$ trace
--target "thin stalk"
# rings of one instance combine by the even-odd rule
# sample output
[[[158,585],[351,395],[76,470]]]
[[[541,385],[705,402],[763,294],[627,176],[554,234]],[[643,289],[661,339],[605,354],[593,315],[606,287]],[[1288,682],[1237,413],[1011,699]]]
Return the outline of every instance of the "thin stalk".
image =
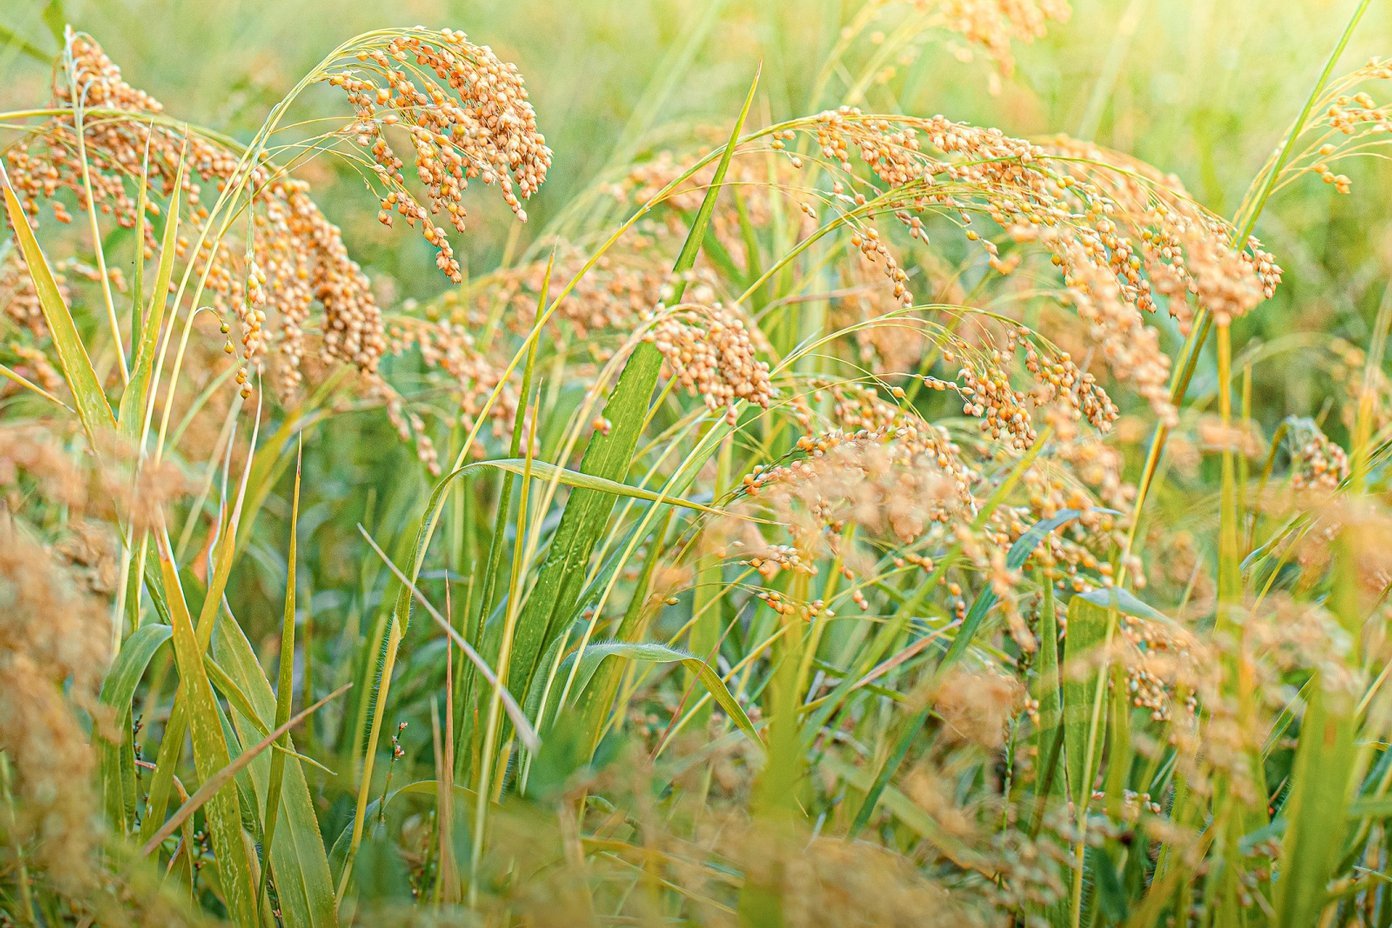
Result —
[[[96,205],[91,182],[91,171],[85,143],[84,111],[87,87],[78,88],[73,80],[74,70],[70,63],[66,69],[69,76],[70,91],[75,102],[73,113],[84,191],[84,196],[94,254],[101,282],[105,308],[116,349],[117,360],[123,384],[129,383],[130,374],[106,263]],[[65,55],[70,58],[72,33],[69,28],[68,41]],[[137,243],[137,248],[142,247],[141,243]]]
[[[508,683],[512,646],[521,609],[522,591],[521,586],[524,549],[527,540],[526,523],[531,475],[532,456],[530,443],[527,449],[523,478],[519,488],[520,498],[507,605],[499,654],[496,661],[497,683],[492,689],[488,710],[481,762],[479,766],[475,817],[469,866],[468,904],[470,909],[477,908],[479,870],[486,830],[488,805],[491,800],[494,744],[499,731],[503,689]]]
[[[1257,193],[1234,224],[1240,227],[1233,240],[1234,247],[1244,247],[1251,236],[1282,171],[1289,160],[1312,112],[1359,23],[1371,5],[1371,0],[1360,0],[1290,130],[1280,151],[1254,183]],[[1163,422],[1156,426],[1137,489],[1130,526],[1118,573],[1118,583],[1124,583],[1126,576],[1126,561],[1134,548],[1141,516],[1171,429]],[[1201,307],[1197,313],[1172,378],[1171,402],[1177,409],[1182,405],[1213,321],[1207,310]]]

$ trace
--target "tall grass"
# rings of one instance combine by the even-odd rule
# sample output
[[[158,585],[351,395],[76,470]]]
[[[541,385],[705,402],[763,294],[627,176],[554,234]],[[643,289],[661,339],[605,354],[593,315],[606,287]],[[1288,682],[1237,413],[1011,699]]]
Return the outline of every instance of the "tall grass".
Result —
[[[369,31],[327,52],[242,136],[186,123],[123,75],[92,36],[67,28],[48,98],[0,115],[7,240],[0,244],[0,664],[0,924],[156,924],[1245,925],[1390,924],[1388,696],[1387,339],[1392,299],[1295,331],[1310,279],[1353,303],[1388,267],[1377,182],[1392,123],[1385,92],[1392,64],[1343,61],[1371,4],[1357,3],[1312,84],[1263,133],[1274,149],[1229,221],[1161,166],[1087,140],[1014,133],[881,105],[908,98],[930,64],[973,60],[983,97],[1030,79],[1030,44],[1075,27],[1062,0],[868,5],[839,22],[822,60],[746,66],[743,101],[710,130],[661,121],[724,13],[701,16],[583,185],[555,159],[566,201],[547,205],[553,154],[542,132],[568,115],[535,111],[519,69],[458,32],[420,28]],[[1082,126],[1098,130],[1129,39],[1123,30],[1082,110]],[[1359,226],[1311,229],[1288,218],[1342,196]],[[386,271],[426,249],[439,273],[404,296]],[[21,61],[43,53],[19,31],[0,36]],[[1295,406],[1298,376],[1324,391],[1320,403]],[[471,260],[478,228],[498,247]]]

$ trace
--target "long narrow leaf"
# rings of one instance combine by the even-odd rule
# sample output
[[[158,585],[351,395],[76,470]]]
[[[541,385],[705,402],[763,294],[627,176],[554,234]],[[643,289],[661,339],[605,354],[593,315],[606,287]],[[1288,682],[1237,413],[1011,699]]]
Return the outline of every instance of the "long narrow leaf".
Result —
[[[297,539],[302,471],[302,446],[297,456],[292,501],[286,575],[286,583],[277,687],[275,721],[277,728],[285,726],[291,715],[293,693],[295,640],[297,564]],[[273,848],[283,779],[285,759],[283,753],[277,752],[271,757],[271,770],[263,817],[263,841],[266,855]],[[258,901],[263,898],[269,880],[270,868],[265,868],[258,893]],[[289,748],[289,737],[281,739],[281,747]]]
[[[159,558],[171,609],[176,662],[186,695],[188,725],[193,741],[195,766],[201,779],[206,782],[231,763],[228,745],[222,729],[218,710],[188,609],[183,597],[166,538],[161,538],[158,546]],[[250,928],[257,925],[250,867],[242,834],[242,809],[236,790],[223,788],[208,796],[206,814],[223,895],[232,919],[236,924]]]
[[[560,524],[519,622],[508,681],[525,694],[539,658],[554,634],[559,618],[569,615],[583,587],[586,566],[607,523],[614,501],[613,495],[580,488],[568,499]],[[595,433],[583,456],[579,472],[607,481],[621,483],[632,462],[663,359],[655,347],[643,341],[631,355],[601,415],[614,425],[609,433]],[[700,208],[673,269],[673,301],[681,299],[685,277],[692,270],[741,133],[753,103],[759,77],[755,76]]]
[[[173,629],[166,625],[151,624],[140,629],[127,638],[102,684],[99,699],[102,704],[112,708],[118,715],[118,731],[122,736],[119,741],[101,741],[101,774],[104,804],[108,824],[124,835],[134,818],[136,798],[133,749],[127,735],[131,726],[131,705],[140,681],[154,657],[172,637]]]
[[[634,662],[661,664],[678,663],[693,673],[720,707],[730,716],[731,720],[757,744],[762,744],[754,725],[718,673],[705,661],[687,652],[658,643],[610,641],[591,644],[585,650],[581,658],[572,692],[576,697],[586,690],[603,662],[612,657]],[[562,665],[563,669],[572,666],[575,658],[572,654]]]
[[[293,742],[287,734],[283,740],[287,750],[276,749],[258,757],[246,768],[252,793],[251,807],[265,809],[272,759],[283,755],[282,791],[278,805],[276,837],[268,853],[278,899],[286,915],[286,924],[306,925],[315,928],[333,928],[337,923],[333,888],[325,847],[301,758],[293,752]],[[220,665],[245,694],[256,717],[245,717],[239,708],[230,713],[232,723],[245,743],[266,735],[275,725],[268,725],[274,718],[276,697],[243,632],[235,622],[218,622],[212,649]]]
[[[144,854],[150,854],[185,821],[212,798],[217,792],[232,781],[236,774],[273,745],[275,741],[285,735],[296,725],[333,699],[347,691],[353,684],[348,683],[303,710],[272,731],[261,741],[240,753],[238,757],[205,781],[200,787],[161,827],[144,847]]]
[[[167,305],[175,258],[177,253],[182,184],[184,164],[181,158],[172,193],[169,200],[159,258],[148,308],[141,322],[137,343],[132,347],[135,354],[130,380],[121,396],[119,415],[122,430],[131,438],[138,436],[143,422],[153,370],[158,354],[158,344]]]
[[[60,292],[52,269],[42,251],[19,201],[4,171],[0,166],[0,184],[9,218],[33,283],[38,300],[58,356],[60,369],[72,394],[83,426],[90,438],[114,427],[115,421],[111,409],[71,313]]]

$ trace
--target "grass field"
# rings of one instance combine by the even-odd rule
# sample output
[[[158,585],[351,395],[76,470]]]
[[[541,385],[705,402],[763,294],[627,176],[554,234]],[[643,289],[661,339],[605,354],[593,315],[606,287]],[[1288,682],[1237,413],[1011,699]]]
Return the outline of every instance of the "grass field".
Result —
[[[1392,926],[1392,383],[1386,345],[1392,326],[1392,9],[1371,0],[970,0],[514,4],[19,0],[0,17],[0,926],[111,925]]]

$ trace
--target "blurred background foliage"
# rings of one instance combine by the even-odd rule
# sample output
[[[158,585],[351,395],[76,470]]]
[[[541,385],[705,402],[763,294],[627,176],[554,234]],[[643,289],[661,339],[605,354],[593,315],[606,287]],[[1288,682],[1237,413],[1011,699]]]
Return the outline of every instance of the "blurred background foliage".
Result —
[[[496,3],[407,0],[390,6],[322,0],[228,0],[218,3],[160,0],[17,0],[0,13],[0,24],[44,54],[43,63],[14,47],[0,52],[0,107],[15,108],[46,96],[50,57],[60,46],[49,25],[71,23],[97,38],[135,84],[176,105],[178,117],[248,135],[291,84],[335,44],[385,24],[459,27],[521,68],[557,161],[546,187],[529,205],[532,235],[604,170],[616,145],[634,136],[654,149],[696,125],[727,125],[749,84],[753,62],[763,62],[761,94],[777,120],[846,103],[849,67],[825,77],[814,100],[822,63],[861,4],[840,0],[806,0],[801,3],[670,0],[636,2],[521,0]],[[989,61],[931,43],[889,66],[857,103],[867,110],[946,116],[1023,136],[1065,133],[1129,153],[1179,175],[1194,196],[1219,214],[1230,215],[1250,179],[1282,136],[1343,26],[1348,10],[1330,0],[1076,0],[1071,19],[1031,46],[1017,45],[1015,73],[1000,80]],[[1333,305],[1302,289],[1300,267],[1346,245],[1392,249],[1380,209],[1392,175],[1385,164],[1356,165],[1354,197],[1336,199],[1314,182],[1285,197],[1262,230],[1295,271],[1286,299],[1307,303],[1295,327],[1315,330],[1331,315],[1348,316],[1356,307]],[[1392,34],[1392,6],[1374,4],[1344,56],[1346,68],[1385,51]],[[474,263],[495,259],[506,224],[478,221],[469,251]],[[878,54],[872,32],[848,58],[862,64]],[[444,283],[412,276],[405,285],[426,295]]]
[[[45,99],[65,23],[95,36],[132,84],[167,102],[173,116],[249,139],[282,94],[338,43],[368,30],[416,23],[462,29],[520,68],[556,160],[522,227],[491,197],[472,197],[470,233],[459,242],[466,275],[479,276],[546,242],[578,210],[597,209],[595,193],[653,152],[713,149],[728,131],[759,61],[763,68],[754,123],[765,124],[849,103],[870,111],[946,116],[1026,138],[1065,133],[1132,155],[1178,176],[1199,202],[1230,219],[1252,179],[1281,140],[1345,24],[1348,4],[1309,0],[1074,0],[1072,18],[1032,45],[1016,47],[1012,70],[937,35],[919,42],[896,33],[892,16],[841,51],[842,32],[864,5],[850,0],[805,0],[799,3],[674,0],[468,3],[437,0],[345,4],[334,0],[10,0],[0,12],[0,109],[23,109]],[[1276,296],[1235,326],[1236,370],[1253,372],[1240,414],[1259,421],[1268,436],[1289,412],[1308,414],[1346,445],[1347,382],[1360,368],[1380,308],[1392,300],[1391,166],[1383,159],[1341,163],[1354,192],[1342,197],[1310,175],[1278,193],[1265,210],[1256,233],[1287,270]],[[304,449],[304,470],[312,483],[299,516],[305,616],[342,616],[342,625],[303,630],[304,675],[361,677],[376,654],[373,621],[395,589],[365,549],[356,526],[394,531],[402,548],[433,482],[408,445],[396,441],[377,408],[364,414],[326,417]],[[429,300],[450,289],[423,240],[383,230],[356,174],[329,158],[319,158],[301,171],[388,303]],[[289,531],[289,455],[281,455],[279,481],[228,595],[258,651],[273,646],[289,572],[280,552]],[[439,690],[443,642],[422,623],[400,669],[392,719],[412,717],[414,752],[404,763],[424,770],[430,703]],[[1157,492],[1158,522],[1196,532],[1216,524],[1215,460]],[[1339,73],[1392,49],[1392,3],[1375,3],[1350,45]],[[354,722],[329,712],[306,727],[305,742],[319,748],[339,743],[336,765],[350,781],[355,742],[342,735]],[[1189,393],[1191,410],[1215,403],[1217,362],[1205,356]],[[342,111],[331,90],[316,87],[294,111],[301,120]],[[334,835],[352,813],[342,793],[322,823]],[[1155,317],[1170,357],[1184,340],[1171,320]],[[487,528],[485,517],[460,504],[459,522]],[[1122,437],[1135,462],[1139,432]],[[438,442],[453,455],[459,435]]]
[[[133,84],[166,101],[172,115],[247,139],[289,87],[338,43],[370,29],[418,24],[459,28],[519,66],[556,159],[546,185],[527,205],[530,222],[519,226],[493,197],[472,196],[470,230],[459,251],[467,276],[481,276],[549,237],[568,210],[592,206],[594,193],[652,152],[705,150],[719,143],[743,99],[756,64],[763,63],[755,122],[767,123],[851,103],[870,111],[947,116],[1025,138],[1068,134],[1131,154],[1177,176],[1200,203],[1229,219],[1260,166],[1280,142],[1345,24],[1350,5],[1321,0],[1076,0],[1069,19],[1032,44],[1014,43],[1015,67],[1005,72],[980,51],[939,32],[894,47],[893,14],[865,30],[835,56],[844,30],[866,6],[858,0],[804,0],[800,3],[672,0],[617,3],[606,0],[477,2],[407,0],[391,5],[314,0],[17,0],[0,9],[0,26],[13,41],[0,43],[0,109],[23,108],[46,98],[64,23],[94,35]],[[1331,415],[1370,337],[1379,305],[1392,298],[1386,272],[1392,265],[1392,165],[1381,157],[1340,162],[1354,189],[1344,197],[1307,175],[1271,199],[1256,232],[1287,270],[1277,294],[1234,328],[1238,370],[1253,359],[1251,416],[1270,434],[1291,410],[1307,414],[1345,444],[1348,424]],[[326,455],[316,494],[337,525],[412,517],[430,480],[377,414],[329,419],[310,453]],[[377,222],[359,178],[339,162],[319,157],[299,170],[389,304],[403,297],[426,301],[450,290],[423,239],[395,234]],[[1392,46],[1392,4],[1373,3],[1335,73],[1349,70]],[[331,589],[354,574],[352,531],[322,531],[319,589]],[[274,628],[282,570],[269,553],[263,561],[264,597],[242,586],[251,618]],[[1210,345],[1188,392],[1194,408],[1213,408],[1217,378]],[[1181,487],[1158,502],[1172,517],[1205,519],[1208,503]],[[333,92],[320,86],[301,99],[294,112],[302,120],[341,112]],[[1170,319],[1154,317],[1166,352],[1175,357],[1184,339]],[[858,81],[867,70],[877,75],[868,87]]]
[[[324,0],[17,0],[0,10],[0,109],[23,108],[46,98],[64,23],[94,35],[133,84],[168,102],[173,116],[249,139],[276,101],[338,43],[371,28],[417,24],[461,28],[521,69],[556,161],[546,184],[527,205],[530,222],[518,226],[494,198],[475,195],[460,258],[471,277],[512,262],[529,245],[544,244],[568,211],[594,204],[593,193],[653,152],[705,150],[716,145],[739,107],[757,63],[763,66],[755,122],[767,123],[851,103],[870,111],[946,116],[1027,138],[1069,134],[1130,154],[1177,175],[1198,201],[1229,219],[1256,172],[1282,138],[1345,24],[1349,5],[1320,0],[1075,0],[1071,18],[1032,44],[1014,44],[1015,67],[1004,72],[979,50],[939,33],[897,45],[892,14],[839,49],[844,30],[866,6],[856,0],[805,0],[800,3],[672,0],[614,3],[607,0],[478,2],[405,0],[392,6]],[[1238,370],[1253,360],[1250,416],[1270,434],[1290,410],[1305,413],[1345,444],[1348,424],[1331,415],[1368,342],[1379,306],[1391,299],[1392,223],[1386,207],[1392,188],[1392,164],[1382,156],[1341,162],[1354,190],[1345,197],[1306,175],[1269,202],[1256,233],[1287,271],[1275,297],[1235,327]],[[317,491],[336,521],[411,516],[430,479],[376,415],[329,419],[314,454],[332,455]],[[317,158],[299,170],[389,304],[403,298],[427,301],[451,288],[433,266],[433,251],[420,237],[395,235],[376,221],[357,175],[333,159]],[[1335,72],[1347,71],[1392,47],[1392,4],[1374,3]],[[1194,408],[1213,408],[1217,366],[1209,346],[1188,393]],[[250,595],[254,616],[274,627],[279,568],[266,557],[266,597]],[[338,113],[338,100],[322,86],[296,104],[299,119]],[[351,561],[328,552],[318,565],[344,575],[322,578],[328,588],[353,574]],[[1169,515],[1189,518],[1207,508],[1182,491],[1169,500]],[[1184,339],[1170,319],[1155,317],[1167,353],[1176,355]],[[356,535],[323,532],[322,543],[356,545]],[[877,76],[867,87],[857,77],[868,70]]]
[[[406,0],[385,11],[379,4],[271,0],[19,0],[0,11],[0,25],[44,56],[27,55],[18,44],[0,51],[0,108],[16,108],[43,99],[64,22],[95,35],[135,84],[174,104],[174,115],[247,138],[289,86],[341,40],[382,25],[446,25],[464,30],[521,68],[556,159],[548,184],[527,206],[532,220],[520,230],[503,220],[501,204],[476,197],[471,234],[461,257],[474,275],[499,265],[513,236],[536,241],[578,195],[623,170],[621,153],[688,147],[697,128],[725,125],[738,108],[755,62],[762,62],[761,101],[765,121],[807,114],[848,102],[851,66],[820,74],[841,33],[863,5],[845,0],[806,0],[800,3],[669,0],[637,2],[518,0],[497,3]],[[1230,216],[1252,177],[1278,142],[1344,25],[1347,9],[1328,0],[1077,0],[1070,20],[1033,45],[1017,45],[1014,73],[1002,78],[986,57],[933,40],[903,53],[879,54],[883,28],[860,37],[845,59],[861,67],[880,56],[877,81],[855,102],[866,110],[949,117],[1028,137],[1065,133],[1123,151],[1177,174],[1195,197],[1219,215]],[[1342,198],[1309,177],[1274,199],[1257,232],[1289,272],[1276,298],[1243,324],[1237,343],[1283,353],[1290,363],[1264,367],[1268,426],[1286,409],[1318,411],[1341,341],[1366,344],[1392,259],[1392,226],[1385,212],[1392,172],[1385,160],[1364,159],[1345,164],[1355,192]],[[447,288],[424,241],[403,241],[375,222],[358,195],[336,196],[321,189],[319,198],[332,219],[344,225],[356,256],[375,278],[389,277],[399,295],[426,299]],[[1343,68],[1351,68],[1392,45],[1392,5],[1376,3],[1345,53]],[[318,159],[307,176],[319,187],[336,172],[330,161]],[[1191,395],[1202,396],[1211,362],[1203,365]],[[332,112],[333,98],[321,89],[325,112]],[[1170,349],[1183,339],[1169,331]]]

